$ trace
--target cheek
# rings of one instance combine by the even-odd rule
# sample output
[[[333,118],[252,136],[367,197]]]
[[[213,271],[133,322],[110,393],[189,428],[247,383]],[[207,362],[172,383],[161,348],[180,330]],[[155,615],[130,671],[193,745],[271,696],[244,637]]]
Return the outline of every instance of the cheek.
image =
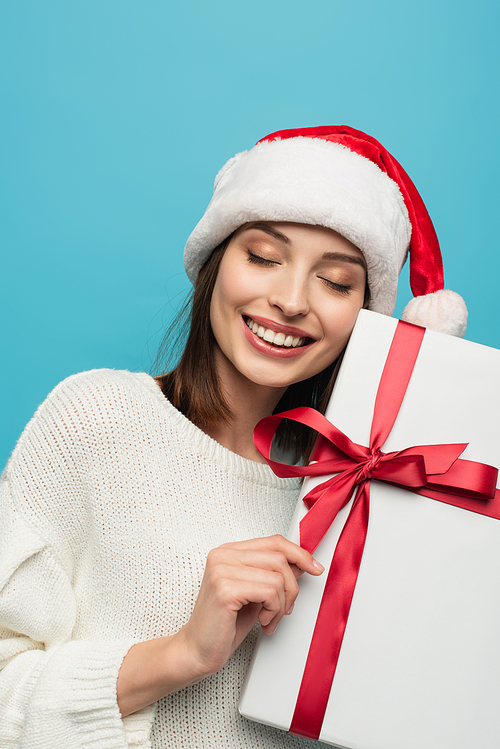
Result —
[[[222,263],[213,290],[211,302],[211,315],[216,314],[220,314],[231,302],[231,286],[229,282],[229,278],[230,274],[224,269],[224,265]]]
[[[214,287],[210,308],[210,319],[212,330],[220,346],[221,344],[221,335],[225,339],[230,326],[239,315],[238,308],[247,300],[248,296],[244,284],[241,283],[237,273],[232,273],[230,268],[221,268]]]
[[[255,284],[243,274],[235,272],[222,272],[218,277],[214,289],[212,300],[212,306],[220,310],[224,310],[230,312],[252,300],[256,295],[256,289]]]
[[[362,307],[362,300],[349,305],[341,306],[330,312],[326,325],[327,335],[334,347],[342,349],[345,346],[349,339],[356,321],[359,312]]]
[[[213,333],[217,341],[220,333],[219,327],[223,325],[224,313],[224,308],[223,295],[220,283],[219,282],[219,278],[217,278],[213,291],[210,306],[210,322]]]

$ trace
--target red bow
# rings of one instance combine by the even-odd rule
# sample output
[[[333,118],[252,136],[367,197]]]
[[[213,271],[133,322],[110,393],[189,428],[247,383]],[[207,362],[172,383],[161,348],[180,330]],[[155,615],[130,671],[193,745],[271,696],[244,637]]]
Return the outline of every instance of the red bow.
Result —
[[[303,407],[266,418],[258,424],[254,433],[254,442],[259,451],[268,461],[274,472],[280,477],[337,474],[314,488],[303,500],[310,510],[300,524],[300,544],[312,553],[319,544],[338,513],[350,500],[356,486],[358,487],[348,518],[341,533],[327,578],[290,731],[308,738],[318,739],[338,659],[363,552],[368,525],[370,486],[371,478],[381,480],[450,504],[500,519],[500,493],[496,489],[498,470],[492,466],[458,459],[468,444],[429,445],[419,446],[384,454],[381,449],[391,430],[405,394],[425,332],[422,328],[399,321],[386,362],[376,397],[369,448],[354,443],[323,416],[312,409]],[[313,455],[314,462],[307,466],[290,466],[272,461],[269,456],[274,433],[284,417],[308,425],[320,433]]]

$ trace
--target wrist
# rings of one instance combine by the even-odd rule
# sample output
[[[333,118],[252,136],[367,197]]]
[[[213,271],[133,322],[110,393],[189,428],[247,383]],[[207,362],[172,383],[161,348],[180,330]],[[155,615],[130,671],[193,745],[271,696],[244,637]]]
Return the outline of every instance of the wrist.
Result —
[[[167,695],[198,682],[210,674],[210,670],[206,668],[192,652],[182,629],[175,635],[158,638],[138,643],[131,648],[124,659],[118,676],[117,687],[117,700],[122,717],[138,711]]]
[[[189,686],[198,682],[210,676],[218,671],[221,667],[221,663],[211,657],[212,655],[211,650],[207,653],[200,651],[196,644],[192,642],[189,624],[176,633],[172,639],[171,646],[176,655],[176,660],[187,681],[185,686]]]
[[[170,672],[172,677],[177,681],[183,683],[181,688],[195,684],[211,675],[218,670],[216,667],[212,668],[203,658],[191,641],[188,629],[184,626],[172,637],[164,651],[163,656],[165,663],[165,669]],[[171,672],[174,665],[175,673]]]

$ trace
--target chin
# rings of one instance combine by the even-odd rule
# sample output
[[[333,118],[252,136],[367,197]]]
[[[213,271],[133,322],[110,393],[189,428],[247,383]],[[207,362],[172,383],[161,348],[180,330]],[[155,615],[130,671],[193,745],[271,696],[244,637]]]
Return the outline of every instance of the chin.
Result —
[[[258,386],[280,389],[285,389],[293,385],[315,375],[313,374],[307,374],[304,376],[300,376],[296,378],[287,378],[282,376],[270,377],[268,372],[260,376],[255,374],[251,375],[246,375],[248,379]]]

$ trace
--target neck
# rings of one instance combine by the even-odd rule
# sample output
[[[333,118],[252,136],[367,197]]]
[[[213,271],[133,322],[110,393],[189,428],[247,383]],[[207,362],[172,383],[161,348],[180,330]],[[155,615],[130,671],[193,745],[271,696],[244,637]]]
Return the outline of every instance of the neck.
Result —
[[[243,457],[257,462],[266,463],[264,459],[257,451],[253,443],[253,431],[259,421],[272,413],[287,387],[279,388],[260,385],[248,380],[237,371],[226,372],[226,367],[223,365],[218,367],[221,389],[232,414],[230,422],[202,428],[207,434],[225,447]]]

